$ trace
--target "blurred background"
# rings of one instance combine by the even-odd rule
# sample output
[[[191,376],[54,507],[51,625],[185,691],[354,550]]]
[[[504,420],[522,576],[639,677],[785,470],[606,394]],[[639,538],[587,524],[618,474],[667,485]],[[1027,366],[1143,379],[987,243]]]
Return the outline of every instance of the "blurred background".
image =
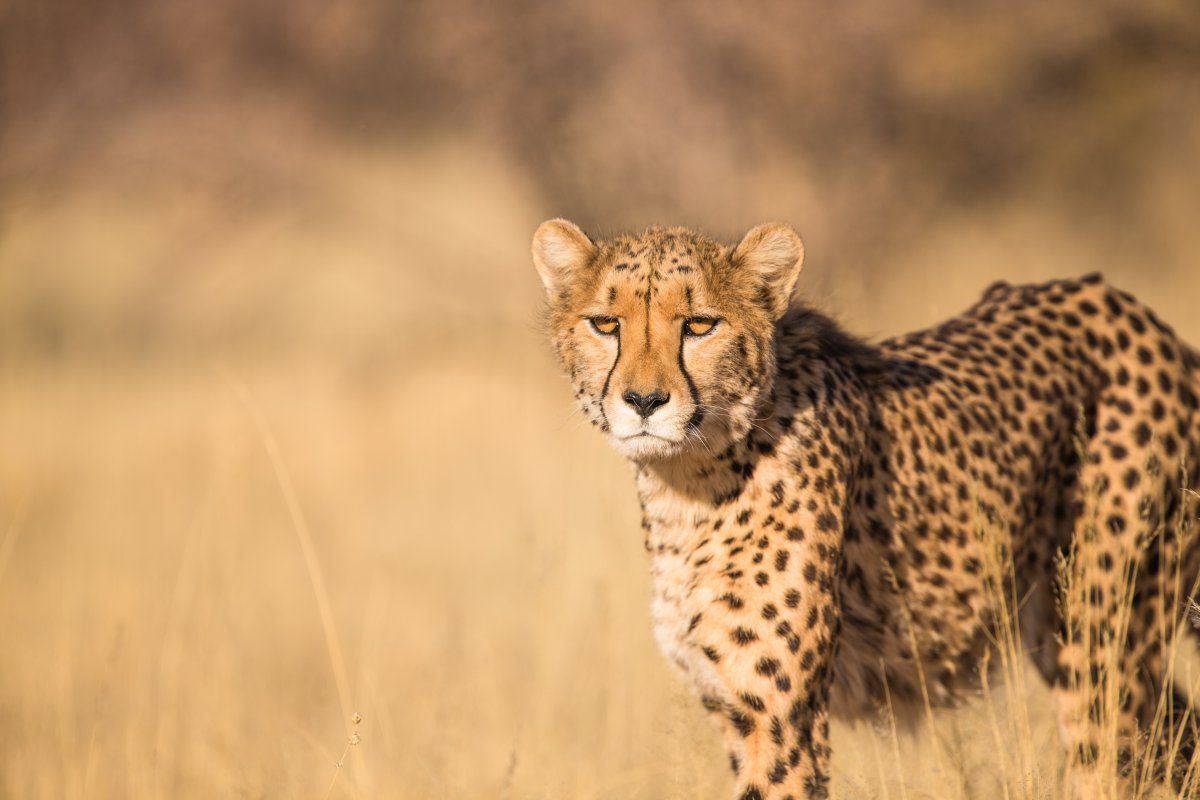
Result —
[[[647,579],[629,470],[583,422],[536,323],[543,298],[527,249],[538,221],[566,215],[597,236],[659,223],[695,225],[732,242],[762,220],[791,221],[807,240],[801,292],[861,334],[878,339],[959,312],[995,279],[1021,281],[1102,271],[1200,344],[1200,7],[1186,0],[1040,0],[715,3],[433,0],[7,0],[0,12],[0,797],[725,798],[731,784],[715,731],[658,655],[649,630]],[[991,797],[1014,782],[1047,797],[1059,761],[1043,691],[1034,678],[997,696],[1031,709],[1032,729],[980,733],[980,707],[947,715],[935,731],[891,732],[885,723],[834,728],[838,796]]]

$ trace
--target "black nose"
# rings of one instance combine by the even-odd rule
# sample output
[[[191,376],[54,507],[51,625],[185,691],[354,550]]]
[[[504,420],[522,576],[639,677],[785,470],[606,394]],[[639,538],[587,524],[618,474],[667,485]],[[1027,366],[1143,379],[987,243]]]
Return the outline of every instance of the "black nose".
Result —
[[[669,395],[657,391],[647,395],[640,394],[632,390],[628,390],[623,395],[623,399],[637,410],[642,418],[648,418],[655,410],[669,401]]]

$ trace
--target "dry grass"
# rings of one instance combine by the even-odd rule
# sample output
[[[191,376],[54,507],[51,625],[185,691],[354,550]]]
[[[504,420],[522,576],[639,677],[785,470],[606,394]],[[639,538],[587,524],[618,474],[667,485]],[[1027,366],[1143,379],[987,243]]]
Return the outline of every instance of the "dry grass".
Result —
[[[541,297],[526,255],[529,232],[555,209],[540,206],[515,175],[476,148],[417,146],[372,149],[281,138],[275,151],[253,155],[285,176],[264,193],[255,181],[215,181],[201,172],[95,168],[61,191],[34,186],[10,192],[0,255],[0,680],[0,795],[15,797],[187,797],[724,798],[731,783],[715,732],[656,652],[649,629],[647,582],[633,489],[626,468],[580,420],[533,322]],[[1020,641],[1003,633],[994,693],[909,732],[881,714],[879,726],[834,726],[835,787],[842,798],[1055,797],[1062,765],[1047,691],[1012,650]],[[1080,273],[1092,267],[1041,219],[998,212],[983,238],[981,218],[954,219],[896,259],[897,272],[871,281],[833,271],[834,253],[816,257],[809,285],[825,285],[848,321],[879,334],[930,321],[960,308],[990,280]],[[1181,311],[1197,299],[1130,269],[1123,281],[1199,341],[1200,331]],[[1016,268],[1001,255],[1033,232],[1039,245]],[[943,276],[948,254],[956,254],[953,275],[933,294],[922,277]],[[965,242],[987,239],[979,257],[964,265]]]

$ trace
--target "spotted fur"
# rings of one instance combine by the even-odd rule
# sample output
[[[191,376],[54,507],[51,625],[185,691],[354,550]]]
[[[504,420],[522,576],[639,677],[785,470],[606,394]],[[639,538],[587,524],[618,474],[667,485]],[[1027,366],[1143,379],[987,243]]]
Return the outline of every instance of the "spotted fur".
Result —
[[[872,345],[848,335],[827,317],[790,299],[804,253],[798,237],[785,225],[760,226],[733,248],[686,229],[656,229],[595,243],[569,222],[554,220],[538,228],[532,251],[549,296],[549,330],[584,413],[634,464],[653,585],[652,614],[658,643],[723,728],[740,798],[824,798],[829,793],[829,714],[851,717],[875,713],[886,691],[900,708],[920,700],[923,686],[933,704],[951,705],[979,686],[979,667],[994,639],[999,585],[1019,597],[1022,640],[1058,698],[1061,729],[1070,757],[1085,770],[1096,758],[1101,726],[1115,721],[1125,752],[1139,750],[1160,695],[1188,711],[1183,695],[1165,683],[1173,625],[1200,566],[1200,550],[1190,542],[1197,483],[1186,475],[1200,455],[1199,358],[1151,310],[1096,275],[1029,286],[996,283],[973,308],[935,327]],[[1100,671],[1103,645],[1124,632],[1113,675],[1121,700],[1107,716],[1080,687]],[[1063,563],[1073,564],[1082,611],[1070,627],[1062,617]],[[705,336],[690,336],[684,327],[694,318],[717,322]],[[1128,630],[1116,625],[1118,601],[1132,593]],[[1180,722],[1185,759],[1195,748],[1194,729]],[[594,319],[618,321],[610,335],[593,326]]]

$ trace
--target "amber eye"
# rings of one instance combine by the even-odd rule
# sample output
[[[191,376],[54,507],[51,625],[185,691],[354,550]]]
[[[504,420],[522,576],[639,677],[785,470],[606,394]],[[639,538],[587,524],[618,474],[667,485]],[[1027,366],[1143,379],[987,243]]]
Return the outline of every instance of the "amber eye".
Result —
[[[711,318],[693,318],[687,320],[684,325],[685,335],[694,336],[703,336],[709,334],[716,326],[719,320]]]
[[[602,317],[594,317],[589,319],[590,324],[596,332],[602,335],[608,336],[616,334],[619,327],[619,322],[616,318]]]

